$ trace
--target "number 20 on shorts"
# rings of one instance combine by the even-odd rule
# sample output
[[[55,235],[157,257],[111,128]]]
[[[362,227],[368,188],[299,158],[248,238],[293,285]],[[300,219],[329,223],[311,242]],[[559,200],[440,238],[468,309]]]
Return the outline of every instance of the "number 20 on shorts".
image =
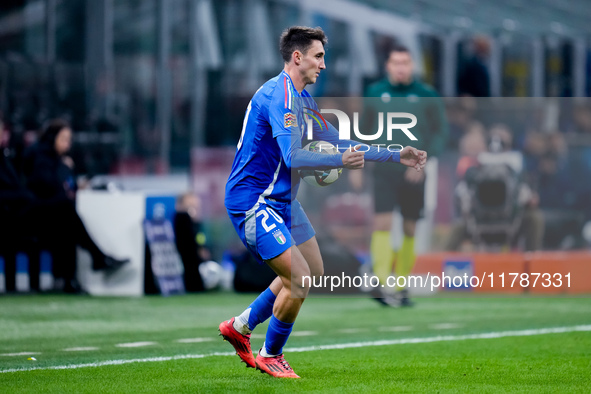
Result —
[[[272,208],[268,207],[266,207],[266,209],[258,211],[256,215],[257,218],[261,216],[262,216],[261,223],[261,224],[266,232],[268,232],[276,228],[276,224],[272,223],[268,224],[267,222],[269,219],[271,215],[273,219],[279,223],[283,223],[284,221]]]

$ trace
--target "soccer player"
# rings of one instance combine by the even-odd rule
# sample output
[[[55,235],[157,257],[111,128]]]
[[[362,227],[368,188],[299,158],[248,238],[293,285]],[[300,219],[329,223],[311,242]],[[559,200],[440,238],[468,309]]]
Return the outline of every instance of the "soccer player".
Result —
[[[421,217],[424,206],[425,173],[410,170],[400,166],[388,166],[377,162],[373,168],[374,184],[374,205],[375,209],[373,230],[370,249],[374,273],[379,277],[381,283],[385,284],[394,267],[396,276],[408,277],[415,263],[414,240],[417,220]],[[386,65],[387,77],[369,86],[364,97],[378,97],[382,99],[369,102],[371,108],[366,108],[365,117],[371,121],[376,118],[372,112],[389,111],[408,112],[413,114],[420,120],[411,132],[417,137],[416,146],[429,152],[430,157],[436,157],[444,148],[448,132],[443,103],[433,88],[413,77],[414,66],[409,49],[400,45],[395,45],[389,50]],[[397,251],[393,250],[391,242],[392,213],[395,207],[399,207],[403,220],[403,238],[401,248]],[[389,300],[389,306],[412,306],[407,289],[397,286],[395,296]],[[371,131],[376,128],[369,125]]]
[[[284,61],[284,69],[279,75],[268,81],[255,93],[247,108],[233,166],[226,187],[225,206],[241,240],[259,262],[268,264],[278,276],[241,314],[219,324],[220,334],[235,347],[238,356],[249,366],[279,378],[298,378],[283,356],[283,349],[309,288],[303,281],[303,276],[319,276],[323,274],[323,264],[314,230],[296,198],[299,182],[297,174],[292,177],[292,171],[305,168],[339,168],[358,169],[363,167],[365,159],[386,162],[398,162],[421,171],[426,161],[426,153],[410,146],[395,152],[373,148],[365,152],[348,149],[336,155],[329,155],[302,150],[302,141],[306,124],[303,111],[305,107],[317,110],[317,105],[305,89],[306,85],[314,83],[325,68],[324,49],[327,39],[322,29],[295,26],[283,31],[280,40],[280,51]],[[250,346],[250,335],[253,329],[270,317],[265,342],[255,359]],[[338,130],[330,125],[322,129],[314,126],[314,138],[335,144],[357,146],[358,142],[338,140]]]

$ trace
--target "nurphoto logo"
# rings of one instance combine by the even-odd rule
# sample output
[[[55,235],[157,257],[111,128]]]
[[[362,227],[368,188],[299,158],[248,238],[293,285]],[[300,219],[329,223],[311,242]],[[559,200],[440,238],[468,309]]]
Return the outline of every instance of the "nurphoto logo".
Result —
[[[414,141],[418,140],[413,133],[409,130],[417,124],[417,119],[414,114],[403,112],[378,112],[378,130],[373,134],[363,134],[359,129],[359,112],[353,112],[353,130],[355,137],[363,141],[374,141],[380,139],[384,131],[384,118],[386,118],[386,126],[387,140],[392,142],[394,130],[401,130],[410,140]],[[304,107],[306,117],[307,133],[307,138],[313,141],[313,122],[315,121],[321,130],[324,127],[328,128],[327,123],[322,114],[328,113],[333,114],[337,117],[338,123],[339,139],[344,140],[351,140],[351,122],[348,115],[343,111],[335,109],[321,109],[320,112],[308,107]],[[410,122],[404,123],[395,123],[394,119],[399,119],[404,118],[410,120]]]

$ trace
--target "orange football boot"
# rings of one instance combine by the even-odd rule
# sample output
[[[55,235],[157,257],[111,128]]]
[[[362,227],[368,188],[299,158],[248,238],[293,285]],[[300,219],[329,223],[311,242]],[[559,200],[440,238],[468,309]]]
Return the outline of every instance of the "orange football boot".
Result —
[[[250,334],[244,335],[235,330],[233,324],[235,319],[234,317],[227,321],[223,321],[219,326],[220,335],[233,346],[236,351],[236,353],[247,366],[247,367],[254,368],[256,367],[255,360],[251,349],[250,340]]]
[[[260,350],[255,361],[256,365],[256,369],[260,370],[262,373],[266,373],[274,377],[281,378],[300,378],[293,370],[285,359],[283,354],[277,356],[271,357],[266,357],[260,356]]]

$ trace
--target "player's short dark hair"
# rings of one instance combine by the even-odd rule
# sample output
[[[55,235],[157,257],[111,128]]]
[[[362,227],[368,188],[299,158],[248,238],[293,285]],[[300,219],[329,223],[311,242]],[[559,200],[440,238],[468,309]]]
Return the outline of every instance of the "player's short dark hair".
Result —
[[[323,46],[327,44],[327,38],[323,30],[319,27],[313,28],[301,26],[294,26],[284,30],[280,38],[280,50],[282,57],[285,62],[289,62],[294,51],[298,50],[305,54],[311,46],[313,41],[317,40],[321,42]]]

